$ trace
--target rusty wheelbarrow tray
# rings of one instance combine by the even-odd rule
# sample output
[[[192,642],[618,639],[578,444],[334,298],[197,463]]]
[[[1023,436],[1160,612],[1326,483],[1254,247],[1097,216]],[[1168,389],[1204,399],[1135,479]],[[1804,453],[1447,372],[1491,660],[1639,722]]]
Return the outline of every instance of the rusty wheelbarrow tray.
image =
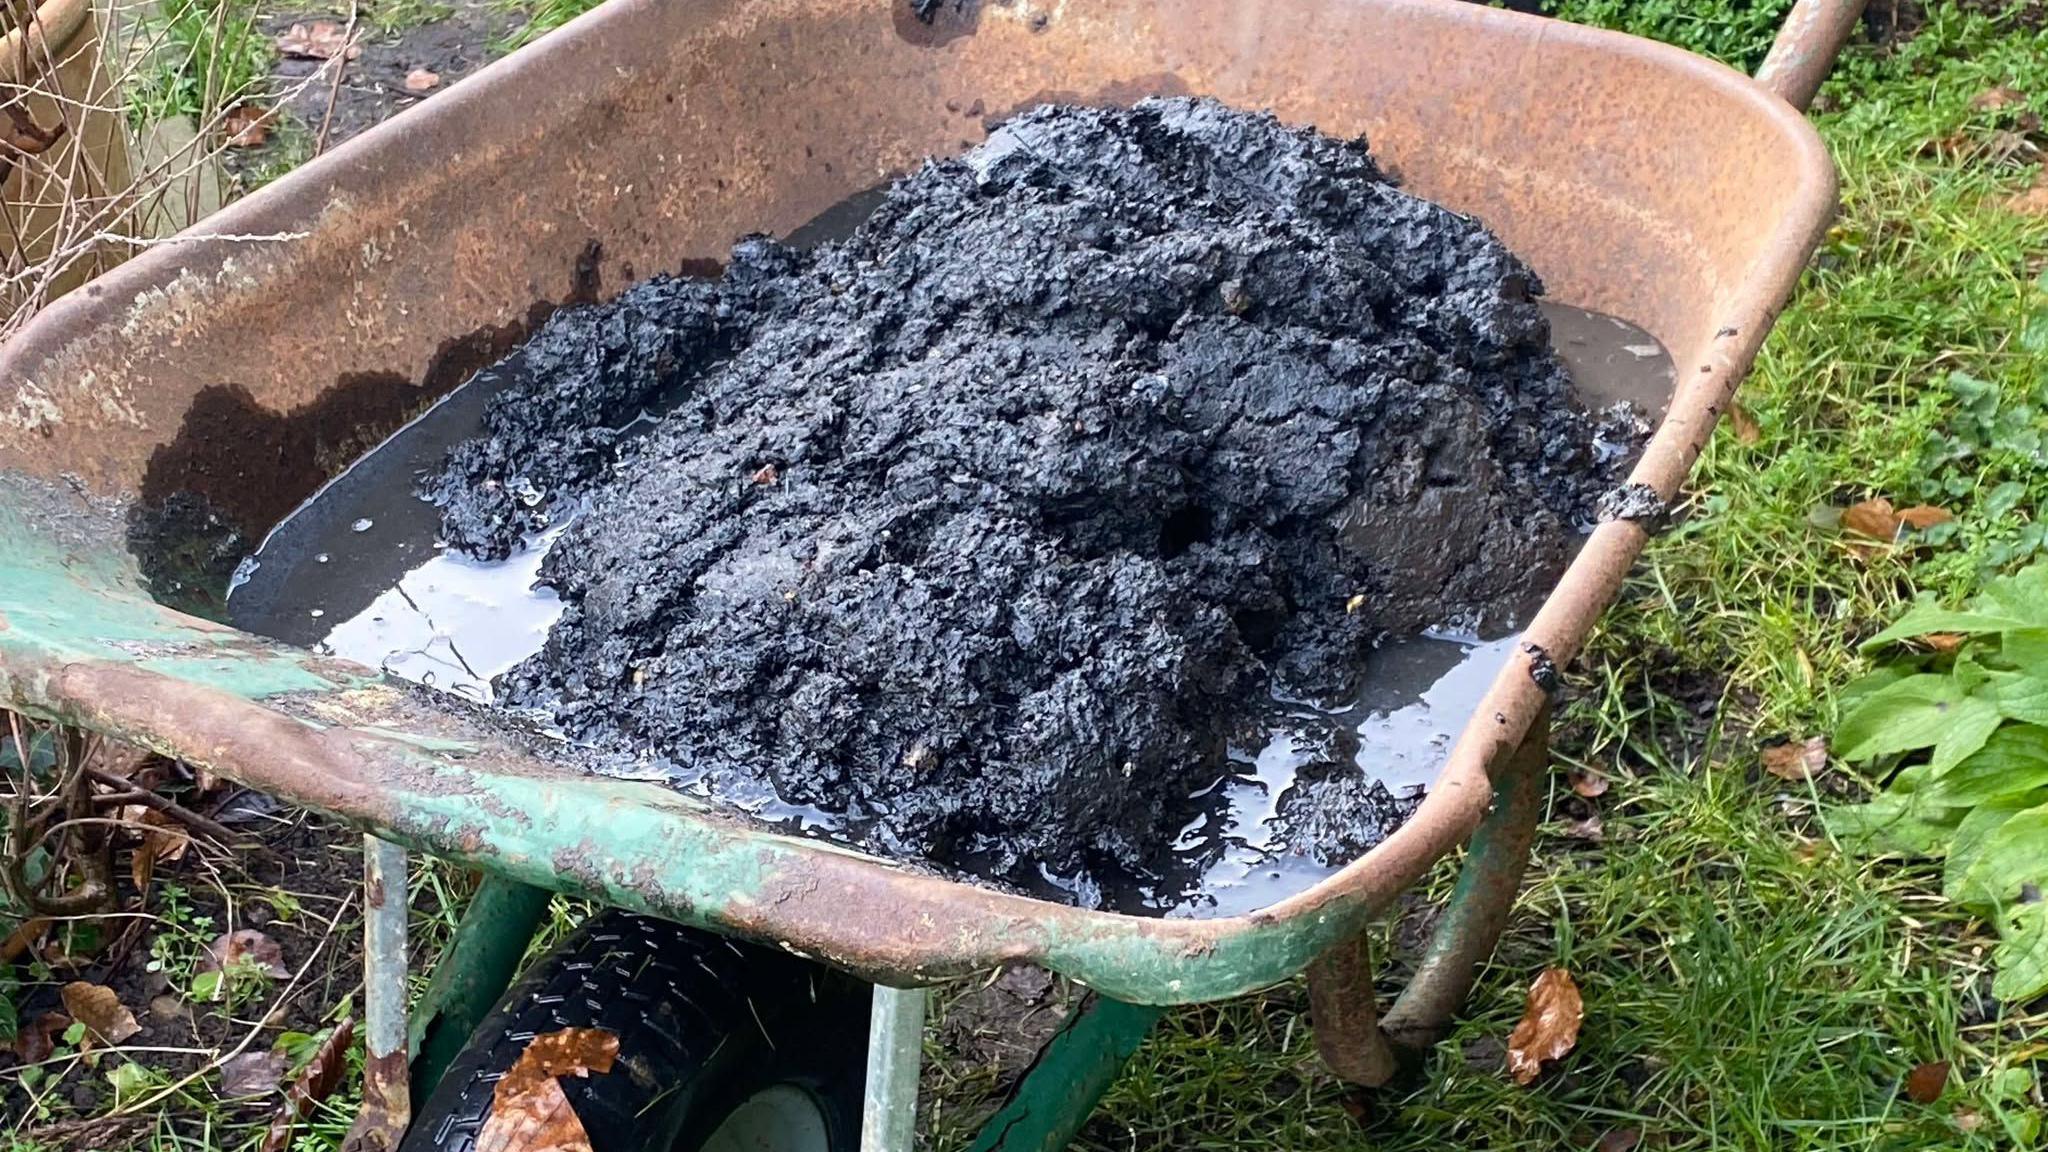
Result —
[[[1772,89],[1675,49],[1611,33],[1445,0],[967,2],[924,26],[885,0],[616,0],[55,303],[0,356],[0,706],[127,739],[510,881],[567,891],[788,948],[897,986],[1013,963],[1041,964],[1133,1005],[1228,998],[1315,968],[1318,1021],[1339,1071],[1369,1079],[1383,1049],[1358,944],[1365,920],[1488,820],[1446,929],[1389,1030],[1422,1037],[1440,1026],[1505,917],[1539,803],[1546,695],[1525,652],[1501,672],[1415,817],[1370,853],[1312,889],[1248,916],[1169,921],[1086,911],[955,883],[859,854],[769,833],[652,785],[577,775],[477,714],[431,700],[365,669],[241,633],[153,600],[129,545],[129,524],[175,504],[202,528],[189,551],[252,543],[336,470],[521,336],[548,307],[722,254],[742,232],[783,232],[934,153],[956,153],[982,138],[984,118],[1051,99],[1125,103],[1147,94],[1202,93],[1339,134],[1363,133],[1410,190],[1481,218],[1542,275],[1553,298],[1630,319],[1660,338],[1680,368],[1677,394],[1631,479],[1670,499],[1687,473],[1831,216],[1835,180],[1822,145],[1798,112],[1857,14],[1854,2],[1803,0],[1770,64]],[[1561,663],[1577,651],[1646,541],[1642,523],[1602,523],[1526,631],[1529,643]],[[221,589],[165,569],[152,569],[159,598],[205,613]]]

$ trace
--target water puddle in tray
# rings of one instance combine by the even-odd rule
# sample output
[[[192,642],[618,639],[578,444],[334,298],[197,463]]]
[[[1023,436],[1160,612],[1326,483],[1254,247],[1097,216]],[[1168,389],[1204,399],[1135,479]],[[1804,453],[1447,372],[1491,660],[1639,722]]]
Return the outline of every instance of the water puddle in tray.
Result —
[[[506,562],[482,563],[445,550],[436,539],[437,511],[412,493],[415,475],[437,465],[448,446],[478,433],[485,403],[501,384],[488,372],[455,392],[338,477],[276,529],[238,574],[227,605],[236,626],[371,666],[481,702],[490,702],[492,679],[541,647],[562,606],[551,590],[534,585],[540,562],[562,523]],[[1304,725],[1342,725],[1356,732],[1358,769],[1400,797],[1414,796],[1433,779],[1454,738],[1512,648],[1513,638],[1432,635],[1391,641],[1372,654],[1358,699],[1339,712],[1276,703],[1275,725],[1264,747],[1233,749],[1232,772],[1202,791],[1203,814],[1181,831],[1168,874],[1102,892],[1104,906],[1140,914],[1206,917],[1250,912],[1307,888],[1335,870],[1278,848],[1272,820],[1304,757],[1293,742]],[[1588,408],[1630,399],[1645,413],[1661,415],[1676,379],[1670,359],[1646,332],[1607,316],[1546,302],[1558,352],[1583,388]],[[718,798],[791,833],[831,834],[834,822],[818,811],[786,804],[765,791]],[[702,783],[680,780],[675,785],[702,795]],[[1048,875],[1048,896],[1065,886]]]

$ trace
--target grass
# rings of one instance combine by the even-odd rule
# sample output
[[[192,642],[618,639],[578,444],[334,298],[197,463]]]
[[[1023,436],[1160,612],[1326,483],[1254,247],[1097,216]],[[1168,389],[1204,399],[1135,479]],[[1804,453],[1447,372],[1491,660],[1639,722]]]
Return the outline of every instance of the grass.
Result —
[[[244,97],[260,93],[269,77],[272,54],[270,39],[257,24],[258,8],[251,0],[174,0],[138,16],[141,61],[125,86],[130,119],[140,126],[179,116],[203,123]]]
[[[525,22],[492,47],[498,51],[507,52],[527,44],[595,7],[602,0],[496,0],[500,7],[509,12],[524,17]]]

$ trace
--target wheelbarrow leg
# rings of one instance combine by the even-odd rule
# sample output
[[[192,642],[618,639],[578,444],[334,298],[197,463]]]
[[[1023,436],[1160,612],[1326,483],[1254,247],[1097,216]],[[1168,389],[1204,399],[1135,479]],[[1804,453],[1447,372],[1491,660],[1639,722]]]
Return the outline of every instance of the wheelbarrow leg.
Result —
[[[1327,1067],[1342,1080],[1365,1087],[1379,1087],[1394,1078],[1399,1061],[1379,1023],[1370,943],[1367,933],[1362,931],[1339,943],[1312,962],[1307,972],[1312,1026],[1318,1052]]]
[[[347,1152],[389,1152],[398,1146],[411,1119],[406,1023],[408,878],[405,848],[367,835],[364,840],[365,922],[365,1082],[363,1106],[343,1145]]]
[[[874,986],[860,1152],[912,1152],[924,1027],[928,991],[922,988],[900,989],[878,985]]]
[[[1070,1017],[1038,1055],[1007,1101],[983,1126],[970,1152],[1055,1152],[1066,1148],[1164,1010],[1091,995]]]
[[[1523,740],[1494,774],[1495,803],[1472,838],[1465,863],[1431,940],[1412,977],[1381,1023],[1391,1043],[1410,1056],[1425,1053],[1449,1033],[1454,1015],[1462,1007],[1474,983],[1479,965],[1491,954],[1508,921],[1524,873],[1546,791],[1548,759],[1549,709],[1536,716]]]
[[[473,895],[412,1016],[408,1045],[411,1053],[411,1099],[415,1107],[424,1104],[470,1036],[517,975],[519,964],[549,906],[551,894],[543,889],[487,874]]]
[[[1415,1065],[1446,1034],[1506,924],[1519,888],[1542,804],[1548,756],[1548,709],[1534,719],[1527,735],[1494,771],[1494,803],[1472,838],[1459,878],[1414,976],[1383,1018],[1378,1017],[1369,942],[1364,931],[1332,947],[1308,969],[1312,1019],[1320,1056],[1335,1075],[1359,1086],[1376,1087],[1389,1082],[1402,1064]]]

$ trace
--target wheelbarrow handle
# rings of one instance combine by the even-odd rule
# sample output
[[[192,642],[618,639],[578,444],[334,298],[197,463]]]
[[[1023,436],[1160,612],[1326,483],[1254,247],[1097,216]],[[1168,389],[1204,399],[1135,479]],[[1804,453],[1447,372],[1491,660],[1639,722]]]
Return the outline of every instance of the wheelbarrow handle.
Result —
[[[1796,108],[1805,112],[1858,22],[1867,0],[1797,0],[1782,25],[1770,51],[1754,79]]]

